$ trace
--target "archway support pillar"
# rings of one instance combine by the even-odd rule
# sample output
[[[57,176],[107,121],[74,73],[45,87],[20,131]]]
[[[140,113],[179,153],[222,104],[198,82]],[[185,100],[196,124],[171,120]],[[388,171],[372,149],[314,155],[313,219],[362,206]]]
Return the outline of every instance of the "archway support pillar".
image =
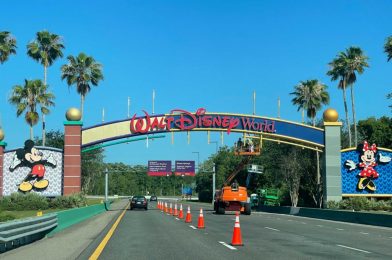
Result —
[[[340,201],[342,198],[341,170],[341,152],[340,154],[341,146],[341,130],[342,122],[324,122],[325,136],[325,150],[323,154],[323,195],[323,207],[327,208],[327,201]]]
[[[81,135],[82,121],[67,121],[63,123],[65,128],[64,135],[64,168],[63,191],[63,195],[69,195],[81,192],[81,145],[82,139]]]

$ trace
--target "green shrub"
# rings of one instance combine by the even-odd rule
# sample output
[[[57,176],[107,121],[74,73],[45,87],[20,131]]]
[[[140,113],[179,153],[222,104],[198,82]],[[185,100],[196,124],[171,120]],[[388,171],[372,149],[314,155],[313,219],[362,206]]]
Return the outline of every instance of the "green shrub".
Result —
[[[18,210],[16,211],[25,210],[43,210],[48,209],[49,205],[47,198],[35,193],[29,193],[25,194],[19,193],[14,193],[9,196],[3,197],[0,202],[0,207],[5,210]]]
[[[327,204],[327,208],[330,209],[338,209],[339,207],[339,202],[335,201],[328,201]]]
[[[85,196],[81,194],[72,194],[74,195],[57,197],[56,198],[50,201],[50,207],[53,208],[71,208],[82,207],[86,206],[87,202],[87,200]]]
[[[355,198],[350,198],[349,200],[352,206],[352,209],[356,210],[354,211],[359,211],[368,209],[370,204],[368,198],[364,197],[353,197]]]
[[[16,217],[12,214],[10,213],[0,212],[0,222],[5,222],[7,221],[16,219]]]

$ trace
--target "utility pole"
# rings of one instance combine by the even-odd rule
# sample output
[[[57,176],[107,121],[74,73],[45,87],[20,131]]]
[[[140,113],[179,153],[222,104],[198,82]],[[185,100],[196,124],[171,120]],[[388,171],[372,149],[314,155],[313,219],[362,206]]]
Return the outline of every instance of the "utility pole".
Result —
[[[216,190],[216,183],[215,185],[216,179],[215,180],[216,176],[216,167],[214,162],[213,164],[213,184],[211,185],[213,185],[212,189],[213,187],[212,192],[213,190],[212,197],[212,204],[214,204],[214,198]]]

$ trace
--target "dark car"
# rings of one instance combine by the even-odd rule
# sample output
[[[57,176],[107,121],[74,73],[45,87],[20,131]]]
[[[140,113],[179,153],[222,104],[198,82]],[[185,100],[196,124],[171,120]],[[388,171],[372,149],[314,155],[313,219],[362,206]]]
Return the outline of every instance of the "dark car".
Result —
[[[145,196],[133,196],[131,200],[130,198],[130,210],[133,210],[135,208],[144,208],[146,211],[148,208],[148,202]]]
[[[157,196],[153,195],[150,197],[150,201],[157,201]]]

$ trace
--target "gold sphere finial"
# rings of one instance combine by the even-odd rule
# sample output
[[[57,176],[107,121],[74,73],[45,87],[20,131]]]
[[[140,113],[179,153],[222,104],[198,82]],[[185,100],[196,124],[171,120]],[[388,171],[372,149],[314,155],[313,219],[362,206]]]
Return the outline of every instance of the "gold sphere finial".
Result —
[[[336,110],[332,108],[329,108],[324,111],[323,116],[324,122],[337,122],[338,120],[338,116],[339,116],[337,111]]]
[[[0,142],[4,140],[5,134],[4,136],[4,132],[2,128],[0,128]]]
[[[79,121],[81,118],[81,113],[79,109],[75,108],[69,108],[66,113],[66,119],[69,121]]]

